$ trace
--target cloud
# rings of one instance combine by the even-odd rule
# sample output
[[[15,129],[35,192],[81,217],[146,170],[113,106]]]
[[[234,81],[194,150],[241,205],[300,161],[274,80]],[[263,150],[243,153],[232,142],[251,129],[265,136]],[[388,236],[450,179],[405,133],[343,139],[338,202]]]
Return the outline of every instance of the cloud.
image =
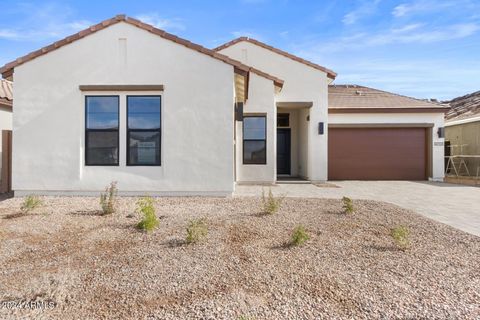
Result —
[[[377,7],[381,0],[375,0],[373,1],[362,1],[360,5],[355,10],[351,11],[344,15],[342,22],[346,25],[350,25],[354,24],[359,20],[365,17],[369,16],[373,14],[377,11]]]
[[[140,14],[134,17],[146,23],[152,25],[157,28],[166,30],[171,31],[182,31],[186,29],[185,25],[183,23],[182,19],[176,18],[169,19],[161,17],[156,13],[150,13],[148,14]]]
[[[397,18],[410,16],[418,14],[430,14],[434,12],[442,11],[446,9],[451,7],[476,8],[478,9],[478,3],[472,2],[472,0],[435,0],[437,1],[429,0],[415,0],[417,1],[406,2],[395,6],[392,12],[392,15]]]
[[[42,6],[25,3],[21,3],[16,7],[17,19],[14,19],[17,23],[8,27],[0,27],[0,39],[15,41],[41,41],[61,38],[79,31],[93,24],[89,21],[80,19],[71,19],[72,11],[69,7],[61,6],[50,4]]]
[[[462,66],[454,61],[447,59],[422,59],[410,60],[387,59],[373,59],[366,61],[360,61],[355,59],[347,62],[343,61],[336,66],[334,65],[329,66],[340,73],[334,83],[340,83],[364,85],[388,91],[418,98],[435,98],[441,100],[447,100],[477,90],[479,82],[471,81],[480,70],[480,63],[477,61],[469,61],[468,68]],[[348,69],[342,66],[348,64]]]
[[[480,30],[480,24],[471,22],[472,23],[464,23],[432,28],[427,25],[420,23],[408,24],[398,28],[392,28],[385,31],[375,33],[363,32],[353,34],[341,37],[328,42],[324,42],[320,45],[316,44],[313,47],[318,49],[321,52],[328,53],[359,49],[363,49],[369,47],[374,47],[385,46],[393,44],[428,44],[458,39],[466,38],[475,34]]]
[[[257,40],[261,40],[262,38],[262,36],[256,33],[252,32],[239,30],[240,31],[233,31],[232,30],[231,35],[236,38],[243,37],[247,37],[252,38]]]

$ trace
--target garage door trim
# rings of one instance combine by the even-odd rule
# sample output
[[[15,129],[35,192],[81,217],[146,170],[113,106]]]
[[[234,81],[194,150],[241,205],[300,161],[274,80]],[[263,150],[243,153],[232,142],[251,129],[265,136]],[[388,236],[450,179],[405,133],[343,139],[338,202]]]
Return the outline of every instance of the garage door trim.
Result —
[[[431,123],[397,123],[393,124],[377,123],[345,123],[337,124],[333,123],[328,125],[329,128],[433,128],[435,124]]]

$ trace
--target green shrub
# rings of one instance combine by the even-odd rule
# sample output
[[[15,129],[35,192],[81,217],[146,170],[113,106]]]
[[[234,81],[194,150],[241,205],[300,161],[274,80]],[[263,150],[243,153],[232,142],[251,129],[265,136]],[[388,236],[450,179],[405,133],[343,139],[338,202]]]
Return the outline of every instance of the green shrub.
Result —
[[[355,209],[354,208],[352,199],[349,198],[345,196],[342,198],[344,213],[349,214],[350,214],[354,213]]]
[[[399,226],[392,229],[391,230],[391,235],[394,241],[398,248],[402,250],[406,250],[409,246],[410,242],[409,243],[409,238],[410,232],[408,227],[404,226]]]
[[[186,239],[186,243],[190,244],[197,243],[202,240],[207,236],[208,232],[208,227],[206,222],[205,219],[194,219],[190,221],[188,226],[186,230],[187,234]]]
[[[262,199],[263,213],[266,214],[270,214],[268,215],[275,214],[280,209],[281,203],[283,199],[281,198],[275,198],[272,193],[271,189],[269,189],[268,197],[265,197],[265,193],[263,189],[262,192]]]
[[[105,189],[105,193],[100,194],[100,204],[104,215],[111,214],[115,213],[115,208],[117,200],[117,195],[118,191],[117,186],[117,182],[113,180]]]
[[[298,225],[293,231],[291,238],[290,244],[296,246],[300,246],[310,239],[310,238],[307,232],[303,226],[302,225]]]
[[[143,197],[137,201],[137,211],[144,216],[141,221],[137,224],[137,228],[144,230],[148,232],[152,231],[158,227],[159,221],[155,213],[154,202],[153,198],[149,197]]]
[[[32,195],[28,195],[24,200],[21,206],[21,211],[26,214],[27,213],[33,210],[42,204],[42,202],[39,197]]]

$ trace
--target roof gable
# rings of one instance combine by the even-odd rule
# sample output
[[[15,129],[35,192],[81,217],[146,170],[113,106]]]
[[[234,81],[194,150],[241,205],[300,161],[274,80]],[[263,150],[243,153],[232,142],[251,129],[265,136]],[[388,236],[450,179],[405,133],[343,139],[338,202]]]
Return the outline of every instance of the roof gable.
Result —
[[[67,37],[52,44],[30,53],[6,64],[0,68],[0,72],[4,78],[10,78],[13,74],[14,68],[34,59],[87,36],[101,30],[120,22],[124,22],[152,33],[166,39],[219,60],[234,67],[236,73],[244,73],[253,72],[274,82],[276,86],[283,87],[283,80],[246,65],[236,60],[230,58],[224,55],[174,35],[138,20],[124,15],[118,15],[103,21],[73,35]]]
[[[215,51],[219,51],[234,45],[240,42],[248,42],[283,56],[313,68],[321,71],[327,73],[327,76],[331,79],[335,79],[337,75],[335,72],[325,67],[319,65],[312,62],[299,57],[277,48],[271,46],[257,40],[247,37],[240,37],[213,49]]]

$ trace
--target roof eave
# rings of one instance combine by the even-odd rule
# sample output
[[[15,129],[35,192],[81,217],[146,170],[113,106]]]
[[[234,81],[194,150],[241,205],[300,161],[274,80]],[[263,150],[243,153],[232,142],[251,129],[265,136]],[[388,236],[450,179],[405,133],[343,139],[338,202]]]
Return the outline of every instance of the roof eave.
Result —
[[[445,107],[414,107],[392,108],[376,108],[354,107],[345,107],[341,108],[329,107],[327,112],[330,114],[353,113],[445,113],[450,109]]]
[[[109,19],[108,19],[79,32],[40,49],[32,52],[13,61],[6,64],[0,68],[0,72],[4,78],[13,78],[14,68],[25,63],[75,41],[120,22],[125,22],[157,35],[163,38],[204,54],[228,64],[232,66],[237,70],[241,70],[245,72],[251,71],[261,76],[274,81],[275,85],[281,87],[283,86],[283,80],[277,78],[259,70],[250,67],[242,63],[227,56],[181,38],[136,19],[121,14]]]

